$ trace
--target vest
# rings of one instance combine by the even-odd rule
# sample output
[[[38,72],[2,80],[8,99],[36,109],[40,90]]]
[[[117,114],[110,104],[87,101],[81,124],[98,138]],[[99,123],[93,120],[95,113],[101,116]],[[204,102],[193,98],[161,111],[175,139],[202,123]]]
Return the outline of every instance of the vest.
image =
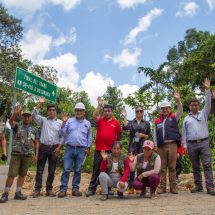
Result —
[[[121,153],[119,158],[118,165],[118,169],[121,176],[123,175],[125,164],[125,156]],[[111,171],[113,167],[113,157],[111,153],[108,157],[107,162],[107,173],[109,174]]]
[[[171,113],[166,119],[164,129],[165,136],[163,138],[163,120],[164,120],[162,115],[159,116],[155,121],[155,126],[157,138],[157,143],[158,147],[164,145],[166,139],[167,140],[172,140],[178,143],[180,142],[180,138],[181,136],[179,132],[178,123],[177,121],[174,113]]]
[[[30,126],[26,127],[21,124],[19,124],[18,123],[16,133],[14,130],[14,136],[12,146],[12,154],[17,154],[29,156],[33,156],[34,152],[34,146],[35,136],[36,130],[32,127]]]
[[[153,152],[152,153],[148,161],[148,163],[145,169],[143,169],[143,161],[144,161],[143,157],[144,153],[142,153],[138,155],[137,156],[137,174],[139,175],[147,171],[153,170],[154,168],[155,161],[158,155],[157,153]]]

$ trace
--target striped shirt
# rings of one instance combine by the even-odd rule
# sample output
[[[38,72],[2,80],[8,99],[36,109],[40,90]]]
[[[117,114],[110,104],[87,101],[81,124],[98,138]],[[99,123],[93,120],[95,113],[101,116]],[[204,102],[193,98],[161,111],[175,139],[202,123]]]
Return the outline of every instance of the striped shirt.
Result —
[[[210,90],[206,90],[205,97],[205,103],[204,107],[201,111],[196,114],[192,114],[191,111],[185,118],[183,123],[182,136],[182,140],[184,148],[187,148],[187,142],[190,140],[195,140],[207,138],[209,135],[208,126],[208,122],[207,122],[211,107],[211,95]]]
[[[36,107],[32,113],[32,115],[37,124],[39,125],[41,129],[40,142],[43,144],[47,145],[51,145],[62,144],[63,142],[63,137],[61,137],[59,133],[61,128],[62,122],[62,121],[56,118],[54,119],[50,119],[46,117],[39,115],[39,109],[36,109]]]

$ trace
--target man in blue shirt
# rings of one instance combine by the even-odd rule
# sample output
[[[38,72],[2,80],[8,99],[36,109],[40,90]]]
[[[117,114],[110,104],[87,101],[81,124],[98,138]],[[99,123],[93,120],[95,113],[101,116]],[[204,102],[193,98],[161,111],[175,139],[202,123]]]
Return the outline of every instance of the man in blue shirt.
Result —
[[[79,188],[81,177],[81,170],[85,157],[85,155],[90,156],[90,148],[92,140],[91,123],[85,119],[85,107],[83,103],[77,103],[75,106],[75,116],[68,119],[68,115],[64,113],[62,127],[60,131],[60,134],[65,137],[66,147],[64,157],[64,169],[61,178],[61,183],[60,192],[58,195],[59,198],[65,197],[68,186],[69,177],[71,168],[74,164],[74,174],[72,182],[72,196],[82,196],[82,194],[79,190]]]
[[[201,160],[204,171],[207,191],[207,193],[211,195],[215,195],[214,185],[213,178],[213,173],[211,165],[211,156],[210,145],[208,137],[209,136],[208,125],[208,117],[210,112],[211,106],[210,80],[205,79],[204,83],[205,91],[205,104],[203,109],[199,112],[199,102],[196,98],[190,101],[190,112],[185,118],[183,124],[183,130],[182,134],[183,142],[183,147],[186,155],[188,152],[192,165],[195,187],[191,189],[191,193],[203,192],[202,178],[200,163]]]

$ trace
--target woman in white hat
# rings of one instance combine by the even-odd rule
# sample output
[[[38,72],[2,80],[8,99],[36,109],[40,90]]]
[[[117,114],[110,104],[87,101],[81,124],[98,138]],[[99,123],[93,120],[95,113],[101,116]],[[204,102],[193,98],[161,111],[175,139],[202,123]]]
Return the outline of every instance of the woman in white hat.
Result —
[[[159,174],[161,166],[161,161],[160,157],[157,153],[153,151],[154,147],[154,143],[150,140],[146,140],[143,145],[143,153],[139,154],[135,157],[132,155],[129,156],[130,163],[130,167],[131,171],[137,170],[137,176],[135,180],[133,181],[132,186],[137,190],[142,190],[141,195],[144,196],[146,191],[146,187],[150,187],[151,198],[156,198],[156,197],[155,193],[160,181],[160,177]]]
[[[127,180],[130,174],[129,159],[127,158],[121,153],[122,147],[121,143],[119,141],[115,141],[112,145],[111,154],[107,154],[105,151],[101,151],[101,155],[103,159],[103,160],[100,167],[101,172],[99,176],[99,180],[102,188],[102,195],[101,200],[104,201],[108,199],[108,188],[111,187],[116,187],[117,189],[117,194],[119,198],[123,198],[123,192],[125,192],[128,186]]]

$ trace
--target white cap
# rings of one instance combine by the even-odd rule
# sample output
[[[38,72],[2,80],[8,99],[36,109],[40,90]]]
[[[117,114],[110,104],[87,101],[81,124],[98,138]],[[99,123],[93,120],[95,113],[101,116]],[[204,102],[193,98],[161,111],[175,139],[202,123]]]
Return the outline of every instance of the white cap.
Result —
[[[75,105],[75,109],[80,109],[85,110],[85,105],[82,103],[80,102]]]
[[[168,107],[172,107],[171,106],[170,102],[166,101],[165,101],[160,104],[160,108]]]

